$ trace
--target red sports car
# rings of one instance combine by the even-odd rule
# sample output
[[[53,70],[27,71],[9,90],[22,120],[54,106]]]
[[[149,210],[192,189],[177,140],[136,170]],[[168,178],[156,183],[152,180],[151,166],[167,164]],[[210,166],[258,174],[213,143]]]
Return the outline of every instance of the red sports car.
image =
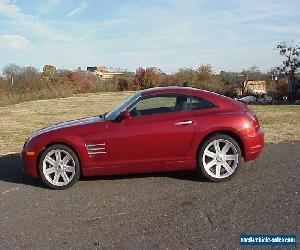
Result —
[[[49,187],[55,189],[64,189],[74,184],[80,176],[129,174],[131,173],[161,172],[183,170],[192,170],[212,181],[217,182],[228,180],[237,172],[242,158],[246,161],[255,160],[262,151],[264,144],[264,137],[256,115],[245,105],[234,100],[218,94],[193,88],[179,87],[161,87],[138,91],[110,112],[103,115],[65,122],[47,127],[34,132],[26,142],[22,151],[22,159],[25,170],[30,176],[39,177]]]

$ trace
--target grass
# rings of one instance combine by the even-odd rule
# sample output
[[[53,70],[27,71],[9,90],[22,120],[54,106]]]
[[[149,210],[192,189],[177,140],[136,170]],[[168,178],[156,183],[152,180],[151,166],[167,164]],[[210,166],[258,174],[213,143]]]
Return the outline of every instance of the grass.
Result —
[[[300,140],[300,105],[251,105],[251,109],[256,113],[259,118],[260,123],[265,133],[265,138],[266,142],[272,142],[277,143],[287,141]]]
[[[46,88],[44,89],[33,91],[27,91],[10,94],[0,92],[0,106],[6,106],[19,103],[31,101],[48,99],[61,98],[72,96],[74,95],[74,90],[70,88],[68,88],[64,86],[56,86],[56,88],[50,89],[50,90]]]
[[[0,107],[0,155],[4,155],[10,153],[20,152],[25,139],[35,130],[58,122],[100,114],[110,110],[117,104],[129,96],[132,92],[104,92],[106,93],[86,94],[82,94],[70,97],[54,99],[33,101],[10,105],[4,107]],[[281,106],[277,105],[271,106],[260,105],[250,106],[258,115],[262,126],[265,132],[266,142],[278,142],[294,140],[300,140],[300,106]]]
[[[33,101],[0,107],[0,155],[17,152],[20,152],[21,149],[25,140],[34,130],[63,121],[101,114],[110,110],[117,104],[133,93],[130,92],[104,92],[106,93],[88,94],[83,94],[72,96],[72,97],[53,99]]]

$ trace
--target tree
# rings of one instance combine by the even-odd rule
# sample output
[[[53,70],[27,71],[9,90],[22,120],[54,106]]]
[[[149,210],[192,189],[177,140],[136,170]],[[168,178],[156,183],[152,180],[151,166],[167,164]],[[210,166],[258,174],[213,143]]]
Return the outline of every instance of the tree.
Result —
[[[142,67],[138,67],[140,68],[136,69],[135,77],[133,87],[134,90],[141,89],[144,84],[144,79],[145,71]]]
[[[298,81],[296,79],[295,75],[300,67],[300,46],[296,45],[295,45],[291,42],[282,42],[276,47],[280,54],[284,59],[282,65],[277,67],[278,72],[289,77],[291,84],[292,99],[294,100],[298,91],[299,85]]]
[[[132,87],[132,86],[134,79],[134,74],[131,72],[124,70],[123,73],[123,75],[119,78],[118,79],[117,89],[120,91],[124,91],[127,90]]]
[[[149,67],[145,69],[141,68],[138,68],[136,71],[134,83],[134,89],[144,89],[159,86],[162,84],[162,76],[163,72],[159,69],[154,67]]]
[[[174,82],[170,84],[174,84],[182,86],[195,86],[195,85],[197,81],[197,76],[195,70],[191,68],[181,68],[172,76]]]
[[[151,67],[146,69],[144,77],[144,86],[141,87],[145,88],[149,88],[153,87],[160,86],[162,82],[162,76],[161,78],[162,73],[163,72],[159,69],[155,67]]]
[[[237,85],[240,79],[238,75],[239,75],[238,73],[234,72],[229,72],[221,71],[218,77],[221,83],[224,83],[222,84],[230,86]]]
[[[280,77],[277,82],[276,87],[276,91],[278,96],[282,97],[287,96],[288,85],[288,81],[287,77]]]
[[[118,87],[117,87],[119,91],[123,91],[128,90],[129,87],[128,80],[124,78],[120,78],[119,80],[118,78]]]
[[[209,80],[213,75],[213,66],[210,64],[200,64],[202,65],[198,66],[196,70],[197,78],[198,81],[202,81]]]
[[[3,70],[3,74],[10,80],[12,87],[14,84],[14,83],[16,75],[20,74],[22,71],[22,67],[18,65],[14,64],[9,64],[5,66],[4,66]]]
[[[44,81],[48,84],[52,84],[56,82],[56,77],[58,73],[58,72],[55,66],[49,65],[45,65],[43,68],[43,70],[42,77]]]
[[[245,70],[245,68],[240,74],[240,75],[244,75],[244,76],[246,79],[246,81],[251,80],[262,80],[263,76],[263,74],[258,67],[259,66],[254,65],[252,66]]]
[[[68,77],[68,81],[70,81],[73,86],[76,90],[76,91],[80,93],[84,92],[90,92],[93,87],[96,80],[96,76],[88,72],[72,71],[74,72],[69,72]]]
[[[19,75],[20,75],[19,78],[21,82],[21,87],[25,88],[29,90],[33,90],[39,88],[40,78],[40,72],[35,67],[29,66],[28,67],[24,67],[22,71]]]

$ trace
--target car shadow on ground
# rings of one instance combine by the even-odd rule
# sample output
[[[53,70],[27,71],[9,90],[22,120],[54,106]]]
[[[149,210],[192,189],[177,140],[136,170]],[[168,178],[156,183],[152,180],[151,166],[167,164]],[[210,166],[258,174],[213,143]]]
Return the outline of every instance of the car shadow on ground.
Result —
[[[19,154],[10,154],[8,155],[0,156],[0,181],[11,183],[22,184],[37,187],[44,187],[39,179],[30,177],[23,171],[21,159]],[[192,171],[179,171],[175,172],[161,173],[137,174],[124,175],[104,176],[81,177],[81,181],[99,180],[132,179],[137,178],[160,177],[164,177],[184,180],[195,181],[205,181],[204,179],[200,178]]]
[[[0,156],[0,181],[11,183],[21,184],[33,186],[38,187],[42,187],[42,186],[41,182],[37,179],[27,176],[22,167],[22,165],[21,158],[19,154],[7,154],[9,155]]]
[[[154,177],[160,177],[171,178],[181,180],[193,181],[202,182],[206,182],[207,180],[201,177],[198,177],[196,173],[193,171],[178,171],[174,172],[170,172],[152,173],[137,174],[117,175],[97,176],[87,176],[81,177],[81,181],[103,180],[107,180],[136,179]]]

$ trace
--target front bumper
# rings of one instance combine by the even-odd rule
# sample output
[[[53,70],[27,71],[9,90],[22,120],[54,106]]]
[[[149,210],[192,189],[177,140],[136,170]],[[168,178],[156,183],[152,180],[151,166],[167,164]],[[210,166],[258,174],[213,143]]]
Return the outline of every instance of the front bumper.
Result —
[[[37,153],[36,153],[33,155],[29,155],[28,153],[29,151],[24,148],[23,149],[21,153],[22,164],[25,171],[27,175],[31,176],[32,177],[38,177],[37,168]]]

